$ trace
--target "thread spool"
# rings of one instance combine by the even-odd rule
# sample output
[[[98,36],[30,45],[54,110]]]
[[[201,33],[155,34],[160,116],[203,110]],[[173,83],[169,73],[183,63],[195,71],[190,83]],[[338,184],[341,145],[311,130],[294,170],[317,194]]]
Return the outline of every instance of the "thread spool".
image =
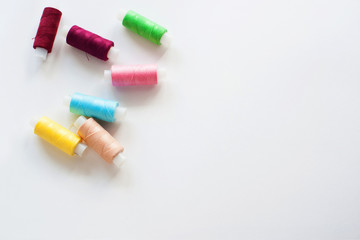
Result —
[[[102,127],[95,120],[91,118],[87,119],[81,115],[74,123],[74,125],[77,129],[77,134],[83,139],[85,143],[101,156],[105,161],[109,163],[114,163],[118,168],[122,165],[125,159],[122,153],[124,150],[123,146]]]
[[[59,124],[52,120],[46,117],[42,117],[39,119],[33,119],[31,124],[34,128],[34,133],[39,136],[43,139],[71,156],[75,154],[81,156],[86,149],[88,145],[81,143],[81,138],[75,134]]]
[[[71,96],[64,96],[64,105],[69,108],[72,113],[89,117],[93,117],[104,121],[111,122],[120,121],[124,119],[126,114],[126,108],[120,107],[118,102],[97,97],[87,95],[79,93],[75,93]]]
[[[66,42],[70,45],[100,59],[105,61],[110,60],[111,62],[115,62],[119,54],[119,50],[114,47],[114,42],[104,38],[91,32],[84,29],[75,25],[71,27],[67,26],[63,26],[62,33],[66,38]]]
[[[45,7],[43,11],[40,21],[36,36],[34,42],[33,47],[35,50],[35,55],[45,61],[48,53],[51,53],[53,45],[57,32],[60,21],[62,14],[62,12],[57,9],[49,7]]]
[[[139,35],[152,42],[158,45],[164,45],[165,47],[169,46],[173,38],[168,34],[167,29],[154,22],[139,14],[131,10],[127,11],[120,11],[118,18],[122,23],[123,26]]]
[[[110,70],[104,70],[104,78],[106,82],[111,82],[113,86],[124,86],[145,85],[157,85],[158,81],[163,79],[165,75],[165,70],[162,68],[158,68],[156,64],[151,64],[147,65],[113,65]]]

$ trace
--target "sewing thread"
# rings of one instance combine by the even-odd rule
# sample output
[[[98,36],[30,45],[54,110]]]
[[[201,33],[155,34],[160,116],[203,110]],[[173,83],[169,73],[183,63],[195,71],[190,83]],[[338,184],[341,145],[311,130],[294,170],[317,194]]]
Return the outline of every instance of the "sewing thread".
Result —
[[[158,80],[157,71],[157,65],[153,64],[147,65],[113,65],[111,68],[111,77],[113,86],[121,86],[142,85],[153,85],[157,84]]]
[[[167,29],[154,22],[139,14],[131,10],[129,10],[126,14],[122,21],[123,26],[143,37],[154,43],[158,45],[161,45],[161,41],[160,41],[162,37],[167,31]]]
[[[80,142],[81,141],[80,137],[54,121],[46,117],[42,117],[36,124],[34,129],[34,133],[66,153],[72,156],[74,153],[75,149]]]
[[[47,6],[44,10],[40,20],[40,22],[35,39],[33,46],[34,50],[38,47],[46,49],[49,54],[52,50],[53,44],[55,39],[60,21],[62,14],[62,12],[54,8],[48,7]]]
[[[79,93],[72,94],[70,105],[70,112],[80,115],[83,115],[88,117],[92,117],[109,122],[115,122],[115,113],[117,106],[118,108],[119,103],[115,101],[103,99],[98,97],[91,96]]]
[[[108,132],[93,119],[89,117],[79,128],[77,133],[84,141],[88,146],[94,149],[94,151],[98,153],[103,159],[109,163],[113,163],[114,158],[120,153],[124,151],[124,149],[116,139],[111,136]]]
[[[107,61],[108,59],[108,55],[110,48],[114,46],[114,42],[106,39],[82,28],[75,25],[69,29],[69,31],[66,38],[66,42],[70,45],[83,51],[102,60]]]

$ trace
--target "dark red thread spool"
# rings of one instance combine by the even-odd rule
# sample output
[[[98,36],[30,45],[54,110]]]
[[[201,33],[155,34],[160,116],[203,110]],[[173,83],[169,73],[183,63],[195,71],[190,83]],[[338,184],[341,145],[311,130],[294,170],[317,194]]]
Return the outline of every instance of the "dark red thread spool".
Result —
[[[83,51],[89,54],[105,61],[109,59],[114,60],[117,56],[118,50],[114,48],[114,42],[106,39],[102,37],[84,29],[75,25],[68,30],[66,37],[66,42],[70,45]],[[64,31],[67,31],[66,27]]]
[[[35,39],[33,46],[33,48],[37,50],[38,56],[39,56],[45,60],[47,55],[47,53],[51,53],[53,45],[57,32],[60,21],[62,14],[62,12],[54,8],[48,7],[46,7],[43,12]]]

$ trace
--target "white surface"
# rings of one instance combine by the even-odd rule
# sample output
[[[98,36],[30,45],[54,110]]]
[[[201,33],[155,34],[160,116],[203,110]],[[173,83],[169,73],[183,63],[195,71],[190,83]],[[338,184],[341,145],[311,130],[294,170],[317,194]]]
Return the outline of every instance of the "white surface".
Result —
[[[102,81],[103,71],[110,68],[109,64],[68,46],[57,36],[53,50],[44,64],[34,56],[32,47],[44,1],[5,1],[0,10],[0,27],[4,35],[0,38],[2,75],[1,102],[0,201],[0,239],[72,240],[167,239],[357,239],[360,235],[360,1],[307,0],[299,1],[278,0],[236,1],[143,1],[56,1],[51,4],[63,11],[63,24],[76,24],[114,41],[120,50],[119,64],[139,64],[156,63],[167,68],[167,81],[158,86],[139,88],[115,88]],[[82,158],[72,158],[35,136],[27,124],[31,116],[47,116],[67,127],[77,118],[62,106],[62,97],[74,91],[115,100],[128,107],[128,117],[120,124],[102,123],[124,146],[129,160],[120,171],[87,150]],[[167,51],[126,30],[116,18],[119,8],[132,9],[167,27],[174,36],[174,41]]]
[[[63,100],[63,104],[66,108],[66,109],[70,110],[70,106],[72,97],[68,95],[64,96]]]
[[[34,132],[35,127],[37,124],[40,118],[41,117],[34,117],[34,116],[30,118],[29,124],[30,126],[33,130]]]
[[[121,25],[124,18],[129,10],[120,9],[117,16],[118,19],[121,23]]]
[[[65,42],[66,42],[66,38],[68,33],[70,30],[72,26],[66,25],[64,25],[61,29],[61,36],[63,37]],[[62,19],[61,23],[63,21]],[[61,11],[60,8],[59,10]]]

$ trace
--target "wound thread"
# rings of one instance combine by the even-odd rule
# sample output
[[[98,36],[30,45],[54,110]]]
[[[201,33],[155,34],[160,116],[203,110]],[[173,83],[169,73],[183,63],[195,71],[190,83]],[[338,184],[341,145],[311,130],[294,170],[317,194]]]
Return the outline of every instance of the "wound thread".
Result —
[[[42,138],[46,141],[55,146],[66,153],[72,156],[76,147],[81,141],[80,137],[75,134],[52,120],[46,117],[42,117],[36,124],[34,129],[34,133]]]
[[[116,139],[114,138],[102,127],[94,120],[94,119],[90,118],[85,121],[85,123],[81,125],[77,132],[77,133],[84,141],[89,147],[93,148],[95,152],[97,152],[103,159],[109,163],[113,163],[113,159],[120,153],[124,151],[124,149]]]
[[[118,65],[119,66],[113,65],[111,68],[111,77],[113,86],[121,86],[144,85],[153,85],[157,84],[158,80],[157,75],[157,65],[153,64],[147,65],[124,65],[126,66]]]
[[[162,45],[160,41],[162,37],[167,31],[167,29],[154,22],[139,14],[131,10],[129,10],[123,19],[122,23],[125,27],[141,36],[158,45]]]
[[[114,46],[114,42],[113,42],[84,29],[75,25],[69,30],[66,38],[66,42],[70,45],[83,51],[102,60],[107,61],[108,59],[108,53],[110,48]]]
[[[89,117],[93,117],[109,122],[115,122],[115,113],[117,106],[118,108],[119,103],[115,101],[103,99],[98,97],[91,96],[79,93],[72,94],[70,105],[70,112],[75,114],[82,115]]]
[[[34,50],[38,47],[46,49],[49,54],[52,50],[53,44],[55,39],[60,21],[62,14],[62,12],[54,8],[48,7],[47,6],[44,10],[40,20],[40,22],[35,39],[33,46]]]

